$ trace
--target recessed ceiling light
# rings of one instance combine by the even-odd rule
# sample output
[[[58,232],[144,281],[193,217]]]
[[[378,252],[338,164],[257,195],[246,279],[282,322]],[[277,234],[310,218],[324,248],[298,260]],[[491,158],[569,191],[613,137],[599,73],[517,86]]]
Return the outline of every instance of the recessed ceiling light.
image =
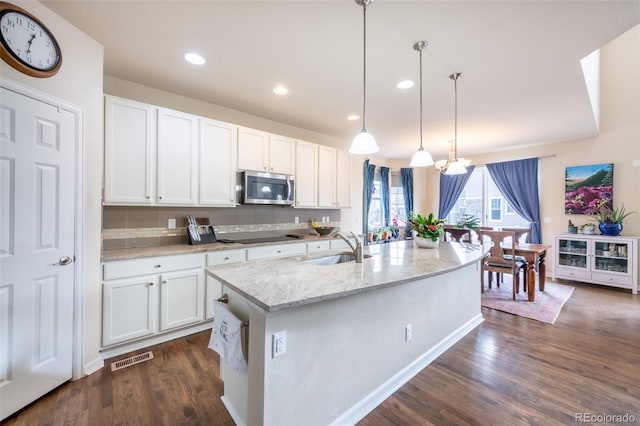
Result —
[[[285,95],[289,92],[287,88],[283,86],[277,86],[273,88],[273,93],[274,93],[278,95]]]
[[[400,82],[395,86],[399,89],[406,89],[410,88],[415,84],[413,81],[409,80],[405,80]]]
[[[196,53],[192,52],[191,52],[184,54],[184,59],[188,62],[195,65],[201,65],[205,64],[206,60],[200,55]]]
[[[347,117],[348,120],[353,121],[357,120],[361,117],[360,116],[353,114]]]

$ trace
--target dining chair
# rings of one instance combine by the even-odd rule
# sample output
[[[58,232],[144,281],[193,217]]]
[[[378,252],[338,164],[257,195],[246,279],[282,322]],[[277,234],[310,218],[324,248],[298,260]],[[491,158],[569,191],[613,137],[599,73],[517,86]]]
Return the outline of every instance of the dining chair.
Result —
[[[508,228],[503,227],[501,230],[506,231],[513,231],[515,234],[515,238],[513,242],[525,242],[530,238],[531,230],[530,226],[529,228],[518,227]],[[522,267],[524,273],[526,274],[526,270],[528,266],[527,262],[525,258],[521,256],[516,256],[516,260],[524,263]],[[504,258],[508,258],[512,255],[508,254]],[[524,240],[525,241],[521,241],[523,236],[526,236]],[[526,292],[527,288],[524,285],[524,291]]]
[[[458,228],[454,226],[448,226],[444,225],[444,237],[445,241],[455,241],[459,242],[466,241],[471,242],[471,230],[468,228]]]
[[[512,242],[515,241],[515,231],[498,231],[480,230],[480,237],[483,244],[488,244],[490,248],[486,257],[482,259],[481,272],[481,292],[484,293],[484,280],[485,272],[487,272],[489,281],[488,287],[492,289],[493,272],[496,272],[496,286],[500,287],[500,275],[504,274],[508,274],[512,275],[513,286],[512,287],[512,296],[515,301],[516,295],[519,291],[519,276],[524,262],[517,260],[513,255],[509,258],[505,258],[505,251],[501,244],[504,241],[510,238]],[[523,281],[526,287],[527,274],[525,269],[523,276]]]

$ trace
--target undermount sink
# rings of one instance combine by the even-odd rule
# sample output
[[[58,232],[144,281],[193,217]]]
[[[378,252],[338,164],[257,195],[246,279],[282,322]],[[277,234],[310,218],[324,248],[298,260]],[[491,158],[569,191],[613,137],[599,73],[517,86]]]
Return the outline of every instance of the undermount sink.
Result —
[[[324,266],[339,264],[349,262],[354,262],[356,259],[355,253],[347,252],[316,258],[305,260],[305,262],[310,263],[317,265]],[[364,254],[364,258],[368,258],[372,255]]]

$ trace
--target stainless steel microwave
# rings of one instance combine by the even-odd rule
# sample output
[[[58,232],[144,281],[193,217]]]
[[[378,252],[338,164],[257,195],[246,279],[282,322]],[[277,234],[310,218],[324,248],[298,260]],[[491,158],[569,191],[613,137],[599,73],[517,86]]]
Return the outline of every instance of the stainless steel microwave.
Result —
[[[239,201],[244,204],[264,204],[287,205],[293,205],[294,201],[294,176],[287,175],[248,171],[240,172],[238,181],[240,199]]]

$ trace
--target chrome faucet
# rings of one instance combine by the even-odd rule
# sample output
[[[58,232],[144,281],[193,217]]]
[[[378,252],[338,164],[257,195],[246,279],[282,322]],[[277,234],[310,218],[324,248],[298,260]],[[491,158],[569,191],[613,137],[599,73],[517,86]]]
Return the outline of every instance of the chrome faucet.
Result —
[[[352,250],[356,258],[356,263],[363,263],[363,259],[364,257],[363,253],[362,240],[352,231],[350,231],[352,235],[355,240],[355,246],[351,241],[348,236],[347,236],[341,232],[337,231],[333,231],[329,236],[333,238],[339,237],[345,241],[349,246]]]

